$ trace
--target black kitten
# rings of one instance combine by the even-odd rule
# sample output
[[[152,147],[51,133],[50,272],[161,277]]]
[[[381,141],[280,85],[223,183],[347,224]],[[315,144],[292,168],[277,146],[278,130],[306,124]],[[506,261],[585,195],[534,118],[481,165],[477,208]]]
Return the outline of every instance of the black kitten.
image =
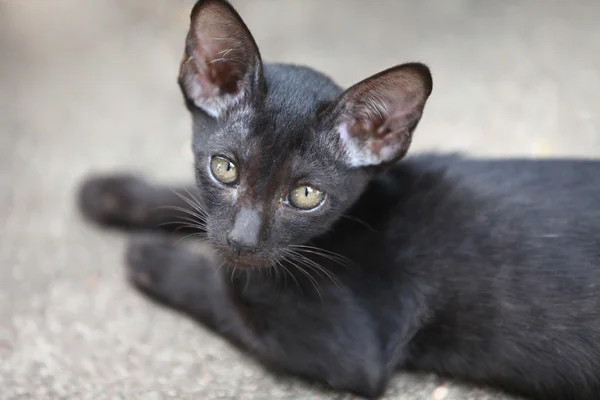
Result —
[[[80,190],[82,212],[96,222],[126,228],[157,229],[184,217],[188,228],[204,236],[219,257],[209,257],[172,244],[169,236],[144,236],[133,241],[128,251],[129,274],[135,284],[156,299],[186,312],[274,368],[324,382],[337,389],[374,397],[381,395],[396,368],[423,370],[495,387],[537,399],[600,399],[600,162],[567,160],[470,160],[455,156],[420,156],[396,163],[405,155],[433,86],[429,68],[419,63],[403,64],[375,75],[343,91],[324,75],[307,68],[263,63],[254,40],[237,13],[223,0],[200,0],[193,9],[179,81],[192,118],[197,183],[180,197],[171,188],[156,186],[133,176],[91,177]]]

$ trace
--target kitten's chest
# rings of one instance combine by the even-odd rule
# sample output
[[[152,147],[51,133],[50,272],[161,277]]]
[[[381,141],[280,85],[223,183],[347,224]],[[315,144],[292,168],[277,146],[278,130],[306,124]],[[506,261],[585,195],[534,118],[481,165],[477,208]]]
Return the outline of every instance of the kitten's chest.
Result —
[[[366,280],[388,281],[394,275],[396,254],[401,250],[401,244],[391,245],[386,231],[377,226],[371,226],[365,221],[361,221],[358,229],[346,224],[336,230],[332,236],[325,239],[314,241],[315,248],[321,249],[310,254],[312,260],[317,263],[351,287],[363,287]]]

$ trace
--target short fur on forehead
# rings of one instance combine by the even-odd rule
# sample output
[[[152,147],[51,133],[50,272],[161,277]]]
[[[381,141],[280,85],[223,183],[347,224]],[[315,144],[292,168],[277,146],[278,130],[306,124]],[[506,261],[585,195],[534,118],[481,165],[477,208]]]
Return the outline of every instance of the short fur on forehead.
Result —
[[[193,8],[190,19],[190,27],[186,40],[185,52],[181,65],[179,77],[179,84],[187,100],[213,117],[218,118],[228,111],[252,100],[251,98],[263,91],[264,81],[261,57],[257,46],[251,34],[239,15],[228,2],[221,0],[200,0]]]
[[[407,63],[389,69],[365,79],[346,90],[338,99],[333,110],[335,130],[344,148],[348,163],[354,167],[374,166],[393,162],[403,157],[409,148],[413,133],[422,115],[425,104],[432,90],[432,79],[428,67],[419,63]]]

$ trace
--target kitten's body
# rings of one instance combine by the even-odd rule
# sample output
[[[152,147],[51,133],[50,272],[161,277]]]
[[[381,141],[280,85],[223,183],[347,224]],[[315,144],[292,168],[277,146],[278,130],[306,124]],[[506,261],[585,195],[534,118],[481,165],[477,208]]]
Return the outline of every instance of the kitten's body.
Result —
[[[237,46],[214,54],[240,50],[233,67],[208,73],[195,50],[211,48],[195,42],[225,34],[206,35],[202,29],[217,29],[201,18],[226,18],[228,28],[240,22],[224,1],[199,1],[191,20],[196,33],[190,33],[180,81],[194,120],[194,146],[198,187],[186,202],[168,189],[126,176],[92,178],[81,190],[82,211],[98,222],[130,228],[152,229],[176,220],[177,212],[199,219],[209,241],[231,265],[272,268],[278,273],[265,274],[263,270],[221,268],[210,258],[173,245],[167,237],[153,236],[134,240],[128,252],[129,271],[135,284],[160,301],[186,312],[275,368],[322,381],[336,388],[375,397],[383,391],[391,374],[398,368],[423,370],[498,387],[538,399],[596,399],[600,393],[600,161],[556,160],[475,160],[453,155],[423,155],[396,162],[407,151],[406,135],[412,134],[431,86],[427,71],[414,63],[391,69],[344,91],[323,75],[306,68],[267,64],[256,73],[260,60],[239,25],[234,31]],[[279,193],[300,184],[314,184],[327,195],[319,206],[295,211]],[[235,158],[241,177],[232,184],[220,184],[210,170],[215,153]],[[258,92],[256,100],[234,95]],[[247,69],[237,70],[243,58],[249,58]],[[219,83],[221,92],[215,97],[212,85]]]
[[[422,301],[418,314],[425,314],[425,321],[407,347],[407,366],[499,385],[532,395],[534,387],[542,393],[541,398],[596,398],[600,392],[600,353],[598,342],[600,326],[600,163],[568,160],[475,160],[433,156],[404,161],[395,168],[389,189],[394,205],[380,211],[386,214],[382,219],[387,224],[385,248],[375,249],[371,254],[392,253],[380,261],[386,273],[394,277],[366,290],[365,295],[390,289],[398,296],[394,305],[385,309],[382,318],[393,309],[400,309],[402,302],[413,296]],[[399,331],[403,324],[401,316],[390,331]],[[368,213],[361,217],[370,222]]]

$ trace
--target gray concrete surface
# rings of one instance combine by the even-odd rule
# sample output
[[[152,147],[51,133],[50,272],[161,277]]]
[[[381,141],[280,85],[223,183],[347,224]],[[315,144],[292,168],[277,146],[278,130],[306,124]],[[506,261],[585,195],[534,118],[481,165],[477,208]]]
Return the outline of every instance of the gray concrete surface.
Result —
[[[275,379],[246,357],[189,320],[146,301],[123,282],[122,270],[123,235],[98,230],[83,223],[73,205],[73,187],[90,170],[135,169],[161,179],[190,179],[192,174],[187,153],[189,121],[175,83],[191,1],[169,0],[0,0],[0,399],[313,399],[331,396],[293,379]],[[541,156],[596,156],[600,155],[600,1],[523,0],[367,1],[353,0],[236,0],[238,6],[268,60],[306,63],[322,70],[346,85],[396,63],[411,60],[427,61],[434,73],[435,88],[412,151],[428,149],[461,150],[477,154]],[[508,399],[502,395],[425,376],[398,373],[387,394],[388,399]]]

